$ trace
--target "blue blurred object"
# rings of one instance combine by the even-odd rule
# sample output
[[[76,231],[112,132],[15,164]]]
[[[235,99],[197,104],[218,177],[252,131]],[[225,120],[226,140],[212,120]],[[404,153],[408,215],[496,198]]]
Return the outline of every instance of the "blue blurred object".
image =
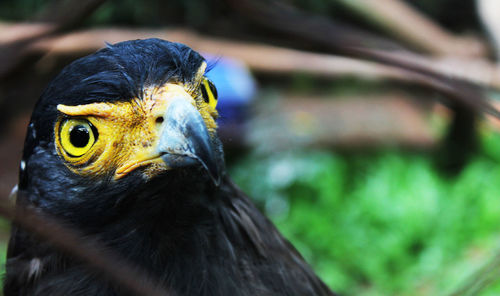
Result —
[[[218,98],[217,110],[219,111],[219,115],[218,123],[222,128],[231,126],[244,124],[249,115],[249,106],[253,100],[256,92],[256,84],[255,80],[248,69],[243,62],[232,58],[215,56],[208,54],[202,54],[207,61],[209,70],[206,76],[217,86]]]

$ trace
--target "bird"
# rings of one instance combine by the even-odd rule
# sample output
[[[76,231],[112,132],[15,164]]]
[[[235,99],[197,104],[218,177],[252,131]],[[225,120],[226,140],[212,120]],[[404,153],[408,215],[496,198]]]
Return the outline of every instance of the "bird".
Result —
[[[335,295],[322,281],[288,240],[282,236],[272,223],[232,181],[225,168],[223,147],[217,135],[217,88],[207,77],[207,62],[200,54],[184,44],[154,38],[111,43],[94,53],[76,60],[65,67],[47,86],[36,103],[27,131],[20,169],[16,206],[28,207],[51,216],[76,229],[85,237],[91,238],[158,281],[172,295]],[[4,296],[46,295],[132,295],[116,283],[101,276],[86,265],[22,228],[13,226],[8,247],[4,291]]]

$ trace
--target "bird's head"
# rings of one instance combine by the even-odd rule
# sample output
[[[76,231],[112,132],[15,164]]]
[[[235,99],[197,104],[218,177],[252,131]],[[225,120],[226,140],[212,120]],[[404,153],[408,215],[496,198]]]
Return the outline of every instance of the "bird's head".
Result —
[[[196,187],[203,183],[218,186],[223,172],[223,157],[221,145],[216,135],[217,93],[215,87],[205,76],[207,65],[203,58],[196,52],[184,45],[156,39],[123,42],[109,46],[93,54],[75,61],[69,65],[49,84],[35,107],[28,130],[20,172],[20,189],[25,190],[29,201],[49,208],[62,203],[88,204],[99,206],[100,199],[116,204],[118,198],[140,191],[155,189],[168,191],[173,181]]]

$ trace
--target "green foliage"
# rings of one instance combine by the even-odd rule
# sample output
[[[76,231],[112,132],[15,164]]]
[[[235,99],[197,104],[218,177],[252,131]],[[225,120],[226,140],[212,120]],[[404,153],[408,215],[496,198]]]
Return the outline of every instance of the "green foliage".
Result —
[[[2,0],[0,3],[0,20],[19,21],[24,20],[33,16],[37,12],[41,10],[46,7],[49,2],[48,0]]]
[[[202,28],[212,21],[213,11],[219,9],[221,5],[219,0],[204,1],[202,0],[172,0],[168,1],[156,0],[134,1],[136,0],[107,0],[98,9],[85,20],[85,25],[92,26],[123,25],[121,26],[162,26],[175,24],[198,27]],[[49,6],[53,2],[68,2],[69,0],[2,0],[0,3],[0,20],[15,21],[21,21],[31,19]]]
[[[341,156],[325,151],[309,151],[282,153],[266,156],[250,155],[232,167],[232,175],[248,194],[253,197],[274,221],[286,237],[290,239],[323,279],[335,290],[348,295],[429,295],[446,294],[461,286],[468,276],[492,257],[498,245],[500,229],[500,137],[492,133],[485,133],[482,138],[485,153],[476,157],[456,179],[449,179],[437,173],[429,156],[397,151],[387,151],[369,155]],[[483,294],[490,295],[500,292],[500,285],[495,285]]]

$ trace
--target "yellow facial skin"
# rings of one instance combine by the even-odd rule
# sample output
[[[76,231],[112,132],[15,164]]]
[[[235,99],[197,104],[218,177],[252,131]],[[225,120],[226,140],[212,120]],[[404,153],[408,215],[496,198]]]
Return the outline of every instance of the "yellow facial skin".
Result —
[[[62,113],[55,126],[55,140],[57,152],[64,158],[67,167],[74,172],[86,176],[92,176],[113,175],[115,180],[119,179],[138,168],[144,167],[143,173],[145,177],[149,178],[165,170],[169,169],[160,157],[156,149],[159,142],[161,121],[168,119],[163,116],[173,98],[183,98],[195,106],[200,113],[210,134],[217,128],[215,121],[217,114],[214,105],[207,104],[202,97],[199,88],[204,77],[200,77],[198,85],[186,86],[168,83],[160,87],[145,89],[141,100],[137,98],[127,102],[105,103],[96,103],[74,106],[58,105],[57,109]],[[91,135],[95,142],[76,151],[68,141],[68,122],[83,124],[88,121],[97,131],[98,135]]]

